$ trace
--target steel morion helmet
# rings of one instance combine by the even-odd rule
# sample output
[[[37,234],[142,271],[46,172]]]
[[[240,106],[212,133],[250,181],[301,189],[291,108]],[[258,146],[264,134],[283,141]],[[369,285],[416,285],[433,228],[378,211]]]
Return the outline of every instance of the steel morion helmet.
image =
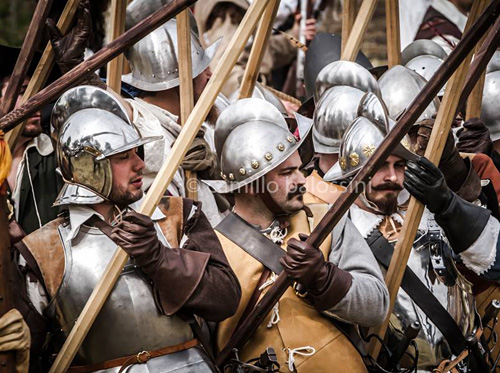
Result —
[[[382,98],[387,107],[389,116],[393,119],[396,120],[422,90],[426,83],[425,79],[414,71],[404,66],[397,65],[390,69],[381,76],[378,83],[382,94]],[[417,121],[417,123],[425,119],[431,119],[433,115],[437,114],[439,107],[439,99],[435,98],[430,105],[426,108]]]
[[[109,157],[116,154],[138,147],[162,137],[155,137],[142,138],[127,116],[125,108],[108,91],[92,86],[80,86],[71,89],[64,93],[55,104],[52,115],[52,125],[58,132],[57,151],[57,158],[60,172],[65,182],[65,184],[55,204],[63,204],[72,203],[79,204],[100,203],[107,199],[111,193],[113,177]]]
[[[324,179],[328,181],[335,181],[348,178],[355,175],[374,153],[376,149],[382,142],[391,126],[390,120],[386,114],[386,110],[383,103],[372,93],[366,93],[360,103],[358,110],[357,117],[349,126],[345,132],[340,146],[339,161],[325,174]],[[405,159],[413,159],[416,157],[404,146],[409,146],[405,138],[393,153]]]
[[[176,19],[171,19],[135,44],[126,53],[132,72],[121,77],[123,81],[141,90],[154,92],[170,89],[179,85],[179,68],[178,59],[177,28]],[[220,40],[214,43],[204,51],[196,31],[192,26],[191,32],[192,73],[194,78],[201,74],[209,65],[216,52]],[[144,5],[147,0],[134,0],[127,8],[127,27],[132,27],[140,20],[148,16],[168,0],[156,1],[157,7]],[[191,25],[196,24],[192,18]]]
[[[315,151],[321,153],[330,154],[339,152],[340,143],[345,130],[356,117],[359,104],[361,99],[366,92],[372,92],[380,97],[380,92],[377,81],[368,71],[361,66],[353,62],[345,61],[338,61],[330,64],[323,69],[318,76],[316,88],[316,93],[318,98],[317,105],[313,118],[314,124],[312,134]]]
[[[500,139],[500,70],[497,70],[486,74],[485,79],[481,112],[481,118],[490,131],[491,138],[494,142]]]
[[[249,184],[263,176],[286,160],[294,152],[299,148],[306,137],[312,125],[312,120],[300,117],[301,138],[297,140],[287,128],[287,124],[282,114],[269,102],[256,98],[241,99],[224,110],[219,117],[215,129],[215,143],[220,161],[222,180],[215,181],[211,180],[203,181],[220,193],[229,193]],[[307,126],[303,125],[307,122]]]

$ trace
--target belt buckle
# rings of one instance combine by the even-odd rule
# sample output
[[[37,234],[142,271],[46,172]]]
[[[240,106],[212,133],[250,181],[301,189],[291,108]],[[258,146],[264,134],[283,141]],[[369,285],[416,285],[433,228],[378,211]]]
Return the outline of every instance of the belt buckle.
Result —
[[[143,364],[150,360],[151,358],[151,354],[147,351],[140,351],[136,356],[137,361],[139,364]]]

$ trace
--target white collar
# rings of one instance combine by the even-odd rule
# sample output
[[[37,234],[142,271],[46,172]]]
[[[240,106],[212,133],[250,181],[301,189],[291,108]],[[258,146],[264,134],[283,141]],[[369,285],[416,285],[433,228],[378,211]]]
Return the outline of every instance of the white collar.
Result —
[[[380,225],[386,216],[387,215],[377,214],[364,210],[355,204],[353,204],[349,210],[350,218],[362,236],[366,239],[372,232],[375,229]],[[422,232],[427,232],[428,228],[428,219],[433,215],[426,207],[425,209],[419,224],[418,230]],[[392,219],[402,225],[404,221],[404,217],[407,211],[401,210],[391,215]]]
[[[77,235],[81,227],[88,219],[94,215],[98,216],[100,219],[104,220],[103,216],[97,212],[89,205],[82,205],[72,204],[68,206],[69,213],[70,227],[70,231],[66,239],[68,241],[74,239]],[[161,211],[157,206],[151,217],[152,221],[157,221],[162,219],[166,217]],[[144,196],[140,200],[135,202],[128,207],[134,211],[138,211]]]
[[[457,26],[459,30],[463,33],[464,32],[467,20],[467,16],[460,12],[452,2],[448,0],[433,0],[431,5],[434,9],[442,14],[450,21]]]
[[[30,148],[35,147],[38,153],[42,156],[47,156],[51,154],[54,150],[50,137],[44,133],[41,133],[40,135],[34,138],[29,141],[27,146],[26,147],[25,152]]]

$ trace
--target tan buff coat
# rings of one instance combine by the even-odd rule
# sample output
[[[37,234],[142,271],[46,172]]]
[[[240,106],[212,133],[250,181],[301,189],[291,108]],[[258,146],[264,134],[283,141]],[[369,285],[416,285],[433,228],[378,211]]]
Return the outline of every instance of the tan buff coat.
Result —
[[[308,346],[314,347],[317,351],[313,356],[307,357],[295,355],[295,365],[298,372],[364,372],[366,369],[361,357],[357,351],[342,333],[331,323],[329,319],[297,296],[290,287],[279,301],[279,315],[281,320],[270,328],[266,327],[272,315],[268,315],[247,344],[240,352],[240,358],[244,361],[257,357],[268,347],[273,347],[276,351],[281,368],[279,372],[289,372],[286,362],[288,358],[286,347],[291,349]],[[236,274],[242,287],[242,295],[238,310],[235,315],[220,324],[218,332],[218,345],[219,349],[226,345],[249,301],[264,268],[260,263],[219,232],[216,232],[221,243],[229,263]],[[309,219],[303,209],[290,218],[290,226],[282,247],[286,250],[286,242],[293,237],[298,238],[299,233],[310,234],[312,226],[316,225],[327,211],[327,205],[309,205],[314,217]],[[320,247],[326,259],[330,255],[331,235]],[[267,287],[261,296],[267,292]]]
[[[316,170],[315,170],[306,178],[306,182],[305,186],[307,191],[304,197],[304,202],[306,205],[313,204],[333,204],[339,197],[345,189],[345,188],[329,182],[323,180]]]

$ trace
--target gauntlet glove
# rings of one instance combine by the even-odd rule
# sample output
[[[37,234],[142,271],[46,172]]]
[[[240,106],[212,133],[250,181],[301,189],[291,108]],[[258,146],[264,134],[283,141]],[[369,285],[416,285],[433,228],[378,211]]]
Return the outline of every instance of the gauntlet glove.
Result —
[[[460,152],[471,153],[482,153],[490,156],[493,148],[493,143],[490,137],[490,132],[481,119],[477,118],[472,118],[464,123],[462,128],[457,132],[458,140],[457,147]]]
[[[472,204],[459,197],[448,188],[442,174],[438,168],[425,158],[421,157],[416,162],[412,161],[408,161],[405,176],[404,186],[410,193],[428,208],[430,212],[434,213],[436,221],[444,231],[455,253],[459,253],[469,248],[480,236],[489,219],[490,214],[489,210],[483,208]]]

